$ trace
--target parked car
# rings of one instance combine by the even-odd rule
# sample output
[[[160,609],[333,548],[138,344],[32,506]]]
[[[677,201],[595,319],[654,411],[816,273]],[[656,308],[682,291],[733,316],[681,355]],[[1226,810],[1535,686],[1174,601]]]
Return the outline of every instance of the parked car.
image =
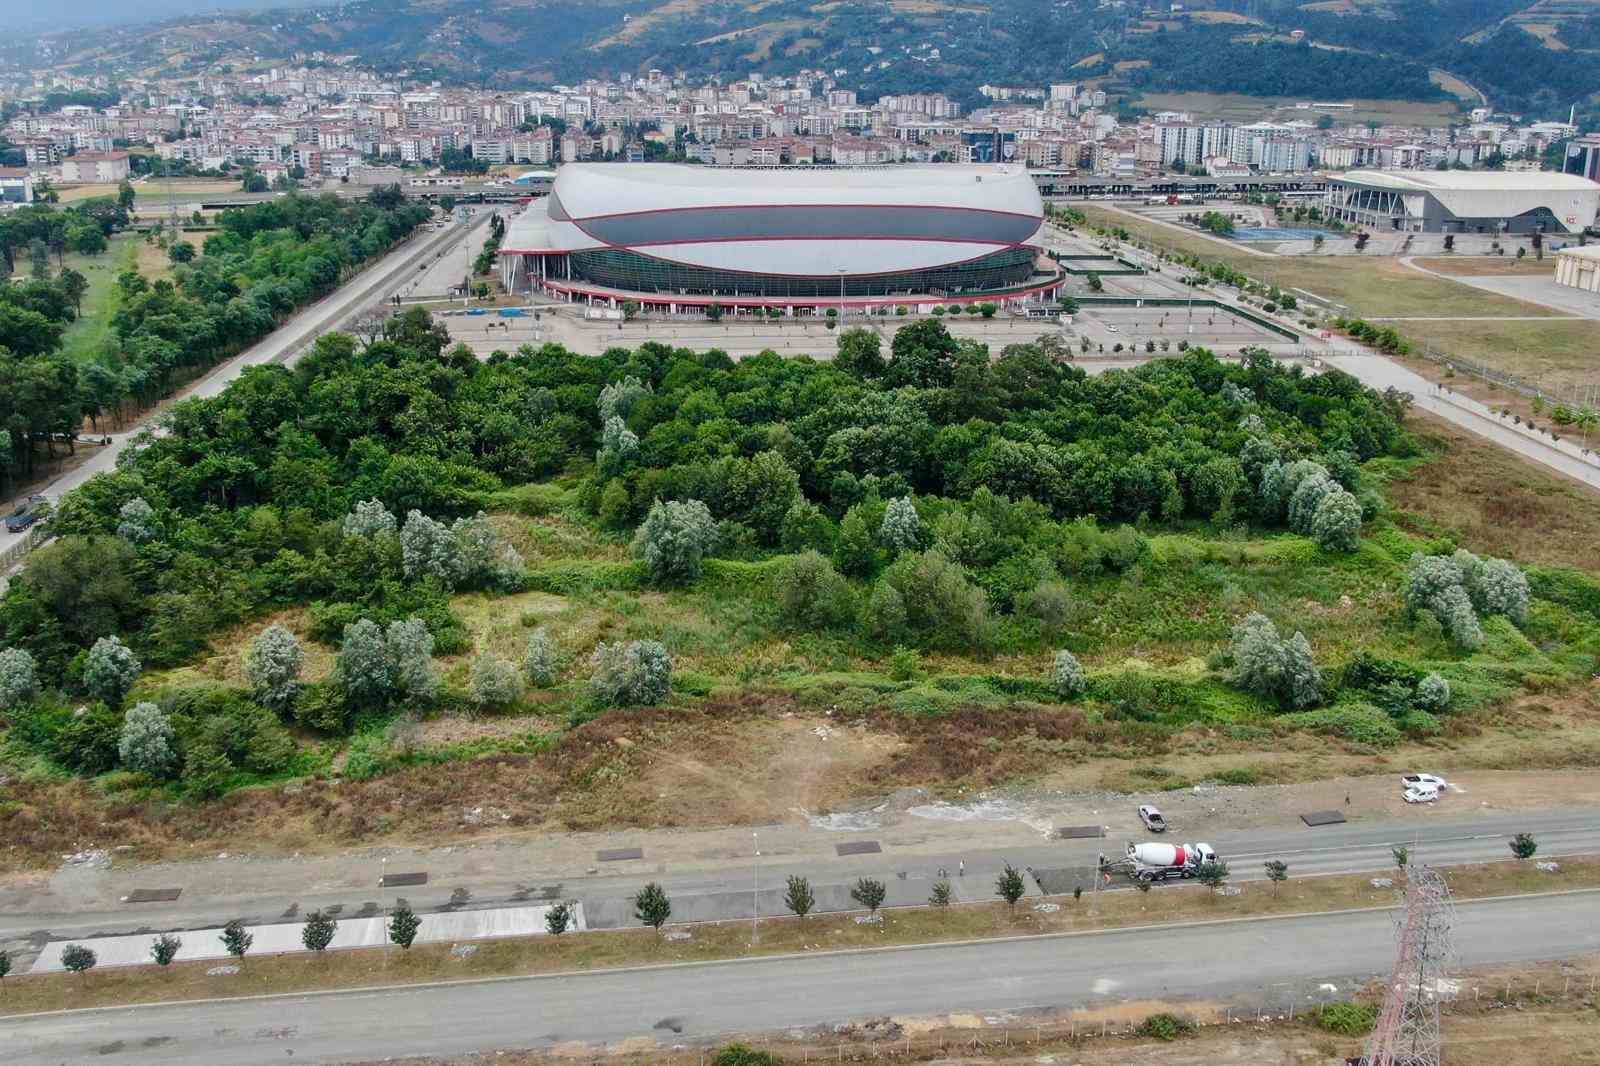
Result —
[[[1151,805],[1140,805],[1137,810],[1140,820],[1149,831],[1155,833],[1165,832],[1168,826],[1161,812],[1155,807]]]
[[[1412,773],[1402,776],[1401,780],[1403,789],[1408,789],[1418,787],[1430,787],[1437,791],[1447,787],[1447,781],[1439,776],[1426,773]]]
[[[25,501],[18,504],[13,512],[7,516],[5,524],[6,531],[10,533],[19,533],[27,530],[38,520],[41,514],[41,506],[46,502],[45,497],[38,495],[32,495]]]
[[[1403,800],[1409,804],[1435,803],[1439,798],[1440,790],[1436,787],[1420,785],[1406,788],[1403,793]]]

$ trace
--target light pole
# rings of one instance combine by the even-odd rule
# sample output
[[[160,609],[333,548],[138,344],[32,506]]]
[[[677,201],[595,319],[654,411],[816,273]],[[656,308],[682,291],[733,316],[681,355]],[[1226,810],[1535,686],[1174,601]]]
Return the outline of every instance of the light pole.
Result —
[[[845,283],[847,268],[839,267],[840,283],[840,325],[842,330],[846,312],[845,307]]]
[[[760,856],[758,831],[752,831],[754,850],[754,860],[752,890],[752,945],[758,944],[759,898],[759,860]]]

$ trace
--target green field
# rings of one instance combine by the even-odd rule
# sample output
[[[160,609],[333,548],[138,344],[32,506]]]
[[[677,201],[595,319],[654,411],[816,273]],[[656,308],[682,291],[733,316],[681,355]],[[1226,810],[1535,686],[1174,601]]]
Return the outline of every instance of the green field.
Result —
[[[119,235],[112,238],[107,252],[97,256],[67,255],[67,266],[79,271],[88,279],[89,288],[83,300],[79,316],[64,332],[62,340],[62,353],[74,362],[86,362],[94,360],[107,350],[112,336],[111,319],[116,309],[118,295],[115,278],[124,271],[134,269],[140,257],[141,238],[131,235]]]

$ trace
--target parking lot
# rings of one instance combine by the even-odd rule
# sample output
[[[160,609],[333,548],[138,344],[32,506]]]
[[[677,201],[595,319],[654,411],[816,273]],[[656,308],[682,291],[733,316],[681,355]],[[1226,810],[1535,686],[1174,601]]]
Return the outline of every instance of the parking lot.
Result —
[[[1219,352],[1235,352],[1241,347],[1257,345],[1270,347],[1290,343],[1280,334],[1216,307],[1146,307],[1089,305],[1082,308],[1074,324],[1078,332],[1093,343],[1104,344],[1108,352],[1117,343],[1142,347],[1146,341],[1169,342],[1173,347],[1184,339],[1192,346],[1203,346]]]

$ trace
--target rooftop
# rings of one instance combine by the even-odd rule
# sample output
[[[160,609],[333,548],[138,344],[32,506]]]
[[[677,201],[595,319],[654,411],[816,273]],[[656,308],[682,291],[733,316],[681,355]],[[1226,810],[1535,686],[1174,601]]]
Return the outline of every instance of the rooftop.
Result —
[[[1330,176],[1330,180],[1408,191],[1443,192],[1505,192],[1534,190],[1547,191],[1586,191],[1600,189],[1600,185],[1581,176],[1554,172],[1466,171],[1455,170],[1439,171],[1400,170],[1396,171],[1358,170]]]

